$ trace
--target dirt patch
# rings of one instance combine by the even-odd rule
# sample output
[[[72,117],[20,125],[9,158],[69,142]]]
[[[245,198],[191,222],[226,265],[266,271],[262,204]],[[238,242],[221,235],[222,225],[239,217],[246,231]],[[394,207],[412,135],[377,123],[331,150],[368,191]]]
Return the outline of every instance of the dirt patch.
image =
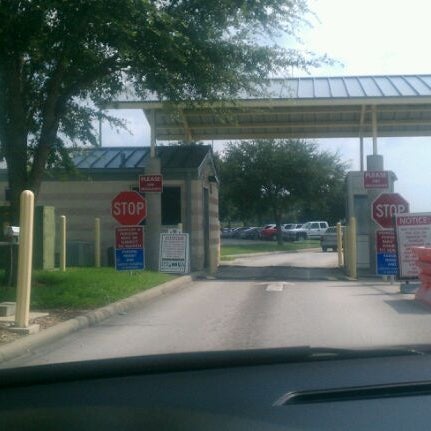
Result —
[[[49,313],[48,316],[35,318],[30,320],[30,324],[35,323],[40,325],[40,331],[56,325],[60,323],[68,320],[80,315],[85,314],[88,310],[77,310],[59,309],[54,310],[36,310],[39,311]],[[10,324],[5,323],[0,325],[0,345],[12,342],[26,335],[24,335],[13,332],[9,330]]]

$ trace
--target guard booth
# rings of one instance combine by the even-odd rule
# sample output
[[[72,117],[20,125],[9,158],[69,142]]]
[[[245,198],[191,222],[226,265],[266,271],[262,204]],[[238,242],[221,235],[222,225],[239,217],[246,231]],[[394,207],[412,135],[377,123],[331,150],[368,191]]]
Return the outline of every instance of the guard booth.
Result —
[[[369,273],[376,274],[376,251],[375,240],[377,227],[372,219],[372,202],[382,193],[394,193],[394,184],[397,178],[394,172],[383,170],[383,158],[380,156],[367,156],[367,171],[352,171],[348,172],[346,180],[346,220],[349,221],[353,216],[356,221],[356,247],[357,267],[359,274]],[[344,247],[344,262],[349,262],[349,247]]]
[[[64,214],[67,219],[67,266],[94,266],[94,226],[96,217],[100,219],[101,242],[101,265],[113,265],[113,248],[115,241],[115,227],[119,226],[112,216],[111,208],[112,200],[121,191],[138,190],[139,175],[148,174],[151,167],[150,147],[103,147],[82,149],[73,155],[72,159],[75,165],[75,171],[71,173],[63,172],[48,175],[43,182],[38,199],[38,205],[43,205],[44,211],[40,216],[38,210],[36,216],[44,220],[49,229],[38,231],[35,244],[44,245],[44,254],[36,253],[36,261],[43,257],[53,268],[55,238],[53,223],[55,209],[55,219]],[[174,145],[157,147],[156,154],[160,164],[159,171],[163,177],[163,189],[161,193],[147,193],[146,197],[149,216],[143,221],[144,231],[145,263],[146,268],[158,270],[158,266],[160,234],[180,225],[183,232],[189,234],[190,242],[190,270],[195,271],[217,268],[219,257],[218,180],[211,145]],[[0,172],[0,188],[7,186],[6,171]],[[157,223],[154,230],[154,218]],[[49,261],[47,252],[51,252]]]

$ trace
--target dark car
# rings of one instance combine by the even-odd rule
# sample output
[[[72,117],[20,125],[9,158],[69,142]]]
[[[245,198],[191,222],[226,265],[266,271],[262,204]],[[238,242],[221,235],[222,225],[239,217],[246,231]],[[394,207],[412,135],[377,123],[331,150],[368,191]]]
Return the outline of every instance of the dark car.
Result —
[[[220,233],[220,237],[223,238],[230,238],[232,233],[232,228],[224,227],[226,228],[221,228]]]
[[[259,227],[251,227],[247,229],[242,231],[240,234],[240,238],[244,239],[248,239],[255,240],[260,238],[260,234],[261,228]]]
[[[240,228],[236,228],[232,233],[231,238],[235,238],[237,239],[241,238],[241,233],[250,228],[248,227],[238,227]]]

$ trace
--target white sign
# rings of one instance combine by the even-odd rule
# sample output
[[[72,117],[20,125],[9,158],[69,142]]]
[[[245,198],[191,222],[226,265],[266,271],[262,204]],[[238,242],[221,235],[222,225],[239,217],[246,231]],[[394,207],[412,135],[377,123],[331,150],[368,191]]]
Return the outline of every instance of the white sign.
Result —
[[[418,259],[413,252],[412,247],[424,246],[431,247],[431,213],[407,213],[396,215],[396,226],[397,248],[399,267],[399,274],[401,278],[417,278],[419,274],[419,269],[416,263]]]
[[[177,273],[188,273],[190,264],[189,249],[189,235],[182,233],[162,233],[160,239],[160,272]]]

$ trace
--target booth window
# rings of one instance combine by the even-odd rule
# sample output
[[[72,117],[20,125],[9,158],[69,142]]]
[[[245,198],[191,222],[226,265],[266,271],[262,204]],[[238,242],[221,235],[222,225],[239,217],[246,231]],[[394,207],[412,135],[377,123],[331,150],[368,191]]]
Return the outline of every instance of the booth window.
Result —
[[[175,225],[181,222],[181,187],[163,187],[163,191],[161,199],[162,225]]]

